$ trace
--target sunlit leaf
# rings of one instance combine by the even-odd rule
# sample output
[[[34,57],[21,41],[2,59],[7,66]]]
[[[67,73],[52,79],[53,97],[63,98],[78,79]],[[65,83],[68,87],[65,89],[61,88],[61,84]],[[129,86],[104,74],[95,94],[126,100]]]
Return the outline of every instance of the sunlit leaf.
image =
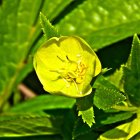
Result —
[[[6,136],[5,137],[23,136],[41,135],[48,135],[59,134],[61,130],[61,128],[62,118],[58,117],[54,117],[45,115],[29,114],[23,113],[25,114],[9,114],[1,115],[0,118],[0,137]]]
[[[99,140],[115,140],[115,139],[119,140],[123,140],[127,137],[129,132],[129,128],[131,124],[131,122],[127,123],[126,123],[119,126],[115,128],[108,131],[107,131],[101,135],[100,134]]]
[[[61,96],[57,96],[45,95],[41,95],[43,96],[38,96],[30,100],[24,102],[18,105],[17,105],[9,110],[12,112],[36,112],[45,110],[58,109],[68,109],[72,108],[75,102],[75,99],[73,99]]]
[[[109,115],[111,114],[105,114],[109,116],[105,116],[107,117],[103,120],[101,120],[101,124],[110,124],[125,120],[126,120],[134,115],[132,114],[134,113],[128,112],[124,112],[120,113],[116,113]]]
[[[42,28],[45,35],[45,38],[46,40],[52,37],[59,37],[58,32],[54,27],[55,26],[52,26],[50,22],[49,23],[49,19],[48,21],[47,18],[41,13],[40,12],[40,16]]]
[[[140,132],[140,119],[138,118],[135,119],[131,122],[125,123],[116,127],[117,128],[112,129],[108,131],[107,131],[100,136],[99,140],[109,140],[107,139],[113,140],[117,139],[118,140],[130,139],[131,138],[139,132]]]
[[[71,35],[76,34],[82,37],[87,40],[89,44],[94,48],[92,49],[97,49],[101,48],[118,41],[133,35],[135,33],[140,33],[140,29],[139,25],[140,19],[140,13],[139,9],[140,3],[138,0],[132,0],[134,1],[128,0],[124,0],[122,1],[118,0],[114,0],[113,2],[110,0],[103,1],[101,0],[86,0],[80,5],[75,9],[67,15],[57,24],[57,27],[62,34],[65,35]]]

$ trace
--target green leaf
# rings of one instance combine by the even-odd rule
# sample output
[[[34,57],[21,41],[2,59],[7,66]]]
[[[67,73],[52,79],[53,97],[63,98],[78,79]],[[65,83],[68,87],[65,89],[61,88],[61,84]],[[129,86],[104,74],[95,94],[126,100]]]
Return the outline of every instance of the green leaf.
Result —
[[[76,118],[75,113],[73,110],[66,110],[68,111],[63,114],[64,116],[62,128],[61,133],[62,131],[63,140],[72,140],[72,134],[73,128],[75,121],[75,116]]]
[[[15,72],[17,67],[16,64],[17,58],[19,59],[18,53],[18,49],[15,54],[15,51],[17,48],[15,44],[16,44],[16,26],[17,18],[16,14],[18,7],[19,1],[14,1],[11,5],[11,2],[3,1],[2,5],[1,6],[1,16],[2,22],[0,22],[0,37],[0,57],[1,55],[0,64],[1,64],[0,71],[1,74],[0,79],[0,96],[6,92],[10,91],[11,89],[11,87],[10,87],[12,83],[10,83],[13,81],[12,76]],[[1,99],[3,98],[1,97],[0,97]],[[14,33],[14,37],[13,35]],[[10,82],[8,81],[12,81]]]
[[[97,107],[105,110],[110,108],[124,100],[125,100],[125,96],[121,93],[120,93],[119,89],[118,89],[112,84],[108,81],[104,79],[106,78],[102,77],[104,76],[100,76],[96,81],[94,87],[96,88],[93,99],[94,103]]]
[[[75,139],[77,139],[77,137],[82,136],[86,134],[91,132],[93,130],[86,124],[82,122],[84,121],[80,118],[78,118],[75,122],[72,134],[72,138]]]
[[[15,84],[16,85],[24,79],[27,75],[29,73],[33,70],[32,62],[32,58],[31,58],[36,51],[40,46],[40,45],[46,41],[47,40],[43,37],[40,38],[41,29],[40,24],[39,11],[43,12],[45,15],[47,14],[48,19],[51,21],[57,17],[62,12],[64,8],[72,2],[72,0],[66,0],[68,1],[62,0],[52,0],[54,1],[49,0],[45,1],[42,0],[37,2],[39,3],[34,5],[34,6],[36,9],[36,11],[34,13],[35,18],[36,18],[32,27],[32,32],[31,30],[32,36],[31,38],[30,38],[28,54],[30,55],[26,57],[28,58],[25,58],[26,65],[19,71],[19,75],[17,77]],[[48,23],[49,25],[49,20]],[[34,2],[33,0],[32,2]]]
[[[134,119],[132,122],[125,123],[116,127],[117,128],[112,129],[108,131],[107,131],[100,136],[99,140],[109,140],[107,139],[113,140],[118,139],[116,140],[121,140],[125,139],[127,140],[131,138],[135,135],[140,132],[140,122],[139,118]]]
[[[2,67],[0,69],[1,76],[0,79],[0,96],[1,94],[0,101],[0,107],[10,95],[13,89],[15,80],[18,76],[19,71],[23,68],[25,64],[25,60],[29,46],[29,41],[31,37],[32,30],[32,26],[35,20],[35,16],[33,15],[37,13],[36,5],[40,5],[38,1],[36,0],[32,3],[32,0],[28,0],[30,1],[26,2],[23,0],[19,1],[3,1],[1,7],[1,15],[2,21],[0,24],[1,28],[0,29],[1,37],[0,46],[0,52],[1,58],[0,63]],[[31,12],[26,12],[26,11],[30,11]]]
[[[130,123],[126,123],[119,126],[115,128],[108,131],[107,131],[101,135],[100,134],[99,140],[113,140],[117,139],[118,140],[122,140],[127,137],[127,136],[129,132],[129,127],[131,123],[130,121]]]
[[[135,106],[140,106],[140,94],[139,96],[140,90],[139,86],[140,84],[140,80],[135,77],[133,72],[128,69],[124,67],[124,90],[125,92],[128,96],[129,101]]]
[[[140,118],[136,118],[138,119],[133,120],[131,124],[131,128],[130,126],[129,131],[130,131],[128,137],[127,135],[127,139],[129,139],[133,137],[135,135],[140,132]]]
[[[107,0],[103,2],[102,0],[86,0],[84,2],[71,12],[65,16],[65,18],[60,21],[56,26],[59,30],[61,34],[66,35],[71,35],[75,34],[80,36],[84,38],[94,49],[98,49],[106,46],[123,39],[133,35],[135,33],[140,33],[140,29],[139,25],[140,19],[140,12],[139,10],[140,2],[136,0],[130,1],[132,0],[124,0],[122,1],[118,0],[114,0],[112,3],[112,0]],[[81,23],[82,20],[82,25]]]
[[[43,3],[42,13],[46,13],[44,14],[47,15],[48,19],[52,20],[56,18],[57,18],[57,15],[58,17],[60,13],[72,2],[74,1],[72,0],[66,0],[68,1],[64,0],[58,0],[60,1],[56,0],[51,1],[53,0],[46,0],[48,1],[43,1],[42,5]]]
[[[131,70],[139,80],[140,78],[140,58],[139,60],[140,52],[140,41],[137,35],[135,34],[133,39],[131,51],[127,64],[129,66],[127,66],[130,70],[131,68]]]
[[[15,106],[9,111],[14,112],[37,112],[43,110],[59,109],[68,109],[72,108],[75,103],[75,99],[70,98],[62,96],[46,95],[41,95],[43,96],[38,96],[32,99]]]
[[[128,120],[128,119],[130,120],[133,116],[134,115],[135,117],[135,113],[134,112],[130,112],[126,111],[128,112],[122,111],[115,112],[111,111],[114,109],[109,109],[110,112],[106,112],[109,110],[100,110],[97,108],[95,108],[95,120],[96,124],[92,127],[96,129],[99,128],[99,129],[102,128],[106,131],[108,130],[108,125],[110,128],[111,123],[112,125],[116,125],[116,123],[120,123],[119,124],[123,121],[123,122]],[[106,126],[106,130],[105,128]]]
[[[71,0],[66,0],[68,1],[62,0],[55,0],[51,1],[53,0],[48,0],[46,1],[42,0],[41,3],[42,6],[40,6],[38,5],[40,9],[41,12],[45,15],[47,15],[47,19],[48,17],[49,21],[52,21],[59,16],[65,7],[66,7],[73,1]],[[38,15],[37,15],[35,24],[35,28],[33,25],[33,35],[30,41],[30,46],[32,47],[30,51],[32,51],[33,48],[34,50],[34,45],[37,45],[33,43],[36,42],[38,42],[36,43],[41,42],[39,41],[43,39],[41,38],[40,37],[41,29],[40,24],[40,20],[39,15]],[[37,13],[39,14],[39,12]]]
[[[36,46],[36,42],[40,39],[40,35],[41,31],[39,20],[39,11],[43,11],[41,12],[46,13],[51,20],[61,13],[60,12],[72,1],[70,0],[66,0],[68,1],[62,0],[55,0],[55,4],[54,5],[54,1],[49,0],[45,1],[41,0],[42,1],[35,0],[23,1],[25,0],[16,1],[18,0],[13,1],[11,0],[9,1],[3,0],[0,6],[0,21],[1,19],[0,26],[0,57],[1,55],[0,64],[1,64],[0,71],[0,107],[2,107],[5,102],[9,97],[12,92],[13,89],[18,83],[19,82],[24,79],[27,74],[32,71],[32,66],[29,68],[28,66],[26,67],[29,52],[32,50],[32,46]],[[16,85],[15,83],[16,80]]]
[[[97,140],[98,136],[98,133],[93,131],[90,132],[85,134],[83,134],[81,135],[76,138],[76,140]]]
[[[94,122],[95,124],[94,117],[93,102],[93,95],[91,94],[84,97],[75,99],[77,100],[76,101],[78,112],[78,116],[81,116],[84,123],[87,123],[90,128],[93,124]]]
[[[138,35],[134,35],[134,37],[133,41],[130,55],[128,60],[126,66],[124,66],[123,71],[124,71],[123,76],[124,74],[123,78],[124,82],[124,90],[128,96],[129,99],[131,103],[137,106],[140,106],[140,94],[139,96],[140,90],[139,86],[140,84],[140,58],[139,60],[140,52],[140,42],[137,36]]]
[[[90,108],[86,110],[82,110],[78,112],[78,116],[82,116],[83,122],[88,124],[90,128],[93,124],[94,122],[95,124],[94,115],[93,107],[90,107]]]
[[[133,137],[132,138],[131,140],[139,140],[140,138],[140,132]]]
[[[60,35],[59,36],[58,31],[53,27],[55,26],[52,26],[48,19],[41,13],[40,14],[40,18],[43,31],[45,35],[46,40],[47,40],[52,37],[59,37]]]
[[[131,22],[131,21],[127,23],[123,23],[123,24],[112,27],[109,27],[105,29],[102,29],[98,31],[96,31],[92,33],[86,37],[85,38],[87,41],[92,47],[92,48],[97,50],[105,47],[112,44],[127,38],[131,36],[136,33],[140,33],[140,31],[139,24],[140,20],[135,21]],[[100,37],[100,41],[99,39]]]
[[[98,125],[97,119],[96,118],[102,116],[101,114],[97,115],[97,113],[95,118],[96,122],[91,128],[86,124],[84,123],[83,122],[82,118],[78,118],[75,122],[72,134],[72,138],[75,140],[87,140],[85,139],[90,140],[94,140],[94,139],[96,140],[99,135],[98,130],[99,130]],[[95,108],[95,113],[96,113],[96,109],[98,108]]]
[[[124,112],[120,113],[116,113],[109,115],[108,113],[106,117],[104,120],[101,120],[101,124],[106,124],[104,125],[109,124],[110,124],[114,123],[128,119],[133,116],[133,113],[129,112]]]
[[[5,114],[0,116],[0,137],[6,137],[23,136],[41,135],[48,135],[59,134],[61,129],[62,118],[58,117],[56,117],[45,115],[29,114],[23,113],[25,114]]]
[[[121,68],[116,70],[113,74],[109,76],[108,80],[114,85],[121,91],[123,91],[122,76],[123,78],[123,68],[122,67],[124,66],[121,66]]]

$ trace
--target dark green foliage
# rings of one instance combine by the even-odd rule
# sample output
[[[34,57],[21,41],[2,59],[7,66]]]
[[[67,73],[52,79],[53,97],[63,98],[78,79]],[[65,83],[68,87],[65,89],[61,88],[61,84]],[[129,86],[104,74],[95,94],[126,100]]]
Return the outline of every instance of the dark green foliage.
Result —
[[[125,96],[112,84],[108,81],[103,78],[105,77],[99,77],[95,83],[94,87],[96,88],[94,95],[94,103],[98,108],[103,109],[108,109],[112,107],[125,99]]]
[[[82,116],[83,122],[88,124],[90,128],[93,124],[94,122],[95,124],[94,117],[93,102],[93,94],[91,94],[89,95],[84,97],[78,98],[76,99],[76,103],[78,112],[78,116]]]
[[[125,67],[124,65],[123,71],[124,69],[124,89],[128,96],[131,103],[137,106],[140,106],[140,58],[139,60],[140,52],[140,42],[137,36],[138,35],[135,35],[133,40],[131,52],[127,63]]]
[[[84,0],[80,1],[66,0],[0,0],[0,140],[22,140],[26,139],[35,140],[62,140],[60,139],[69,140],[73,139],[80,140],[89,140],[98,139],[102,140],[115,139],[126,139],[135,140],[140,139],[140,41],[138,37],[135,33],[140,34],[140,28],[139,24],[140,20],[140,0],[105,0]],[[92,94],[84,98],[74,99],[58,96],[49,95],[43,91],[37,78],[33,71],[32,58],[36,50],[48,39],[54,36],[59,36],[62,35],[76,35],[84,38],[97,53],[103,65],[103,68],[107,67],[113,69],[100,76],[94,82]],[[25,88],[24,90],[19,88],[21,84],[24,84]],[[132,38],[134,34],[131,50],[130,49]],[[34,97],[33,99],[26,99]],[[41,96],[39,91],[41,91]]]

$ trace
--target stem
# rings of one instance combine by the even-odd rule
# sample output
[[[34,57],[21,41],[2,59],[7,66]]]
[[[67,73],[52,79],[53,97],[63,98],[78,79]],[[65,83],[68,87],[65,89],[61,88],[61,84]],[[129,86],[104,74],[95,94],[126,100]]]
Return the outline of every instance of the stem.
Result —
[[[4,105],[11,95],[12,93],[12,88],[14,87],[16,79],[18,76],[20,71],[24,66],[25,64],[21,62],[21,64],[20,62],[14,76],[9,80],[9,85],[8,83],[7,87],[5,87],[4,91],[1,93],[0,98],[0,111],[1,111]]]
[[[18,88],[21,92],[26,98],[32,98],[36,96],[36,95],[33,91],[23,84],[19,84],[18,87]]]
[[[121,106],[113,106],[113,110],[114,109],[122,111],[128,111],[135,112],[139,109],[137,107],[133,107]]]

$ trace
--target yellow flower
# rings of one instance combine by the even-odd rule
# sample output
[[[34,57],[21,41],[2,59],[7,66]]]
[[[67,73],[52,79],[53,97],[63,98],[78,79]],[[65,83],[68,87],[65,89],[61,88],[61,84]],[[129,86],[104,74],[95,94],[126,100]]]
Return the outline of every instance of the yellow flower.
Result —
[[[101,71],[101,64],[96,54],[95,53],[84,40],[78,37],[74,36],[69,37],[67,36],[63,36],[59,38],[55,37],[54,37],[50,39],[39,48],[34,57],[34,67],[38,77],[43,86],[45,90],[52,94],[64,95],[67,96],[76,98],[85,96],[91,93],[92,91],[92,87],[91,89],[90,83],[93,77],[97,76]]]

